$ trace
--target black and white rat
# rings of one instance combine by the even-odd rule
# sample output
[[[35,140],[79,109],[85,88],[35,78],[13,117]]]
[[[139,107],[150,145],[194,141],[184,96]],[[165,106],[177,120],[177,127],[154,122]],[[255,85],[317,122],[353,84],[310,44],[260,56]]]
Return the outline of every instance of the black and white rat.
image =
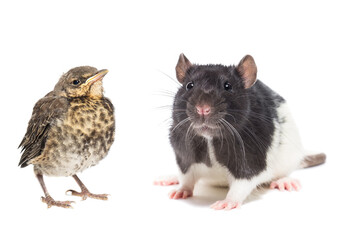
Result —
[[[240,207],[243,202],[256,187],[265,183],[271,183],[269,188],[278,188],[282,190],[297,190],[301,187],[298,181],[287,176],[296,169],[320,164],[325,161],[325,154],[319,154],[307,156],[304,152],[296,126],[288,108],[286,101],[257,78],[257,68],[253,58],[249,55],[245,56],[237,66],[209,65],[201,65],[193,64],[181,53],[176,68],[176,75],[178,80],[182,85],[174,98],[172,117],[173,122],[170,131],[170,141],[175,153],[178,166],[180,170],[180,188],[171,192],[169,196],[173,199],[192,197],[195,184],[201,179],[216,185],[225,185],[230,187],[226,199],[214,203],[211,207],[215,209],[231,209]]]

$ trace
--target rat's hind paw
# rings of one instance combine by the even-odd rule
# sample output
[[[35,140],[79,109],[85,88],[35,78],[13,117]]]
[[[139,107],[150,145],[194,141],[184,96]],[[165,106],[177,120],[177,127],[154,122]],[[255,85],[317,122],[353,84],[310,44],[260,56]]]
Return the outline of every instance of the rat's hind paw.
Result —
[[[299,181],[296,179],[295,179],[288,177],[284,177],[270,183],[270,189],[274,189],[277,188],[281,191],[288,190],[286,191],[291,191],[295,190],[298,191],[301,189],[301,185]]]
[[[179,181],[177,176],[162,176],[164,177],[160,177],[153,182],[154,185],[165,186],[167,186],[179,184]]]

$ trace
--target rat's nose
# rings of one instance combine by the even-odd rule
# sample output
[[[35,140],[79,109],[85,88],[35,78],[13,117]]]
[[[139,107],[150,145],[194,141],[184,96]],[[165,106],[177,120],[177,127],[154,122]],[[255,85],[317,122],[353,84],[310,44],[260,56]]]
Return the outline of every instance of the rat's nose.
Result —
[[[198,105],[196,106],[197,112],[199,115],[203,115],[206,116],[210,114],[211,110],[210,106],[206,105],[203,105],[201,106]]]

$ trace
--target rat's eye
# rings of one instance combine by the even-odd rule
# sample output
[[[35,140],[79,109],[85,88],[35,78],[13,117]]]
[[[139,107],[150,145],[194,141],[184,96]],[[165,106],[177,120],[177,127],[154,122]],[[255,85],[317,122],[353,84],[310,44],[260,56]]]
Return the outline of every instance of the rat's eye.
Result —
[[[71,83],[74,85],[77,85],[81,82],[79,80],[75,80]]]
[[[193,82],[189,82],[188,84],[187,82],[186,89],[187,90],[189,90],[194,87],[194,83]]]
[[[226,91],[230,91],[232,88],[231,84],[229,82],[225,82],[224,84],[224,88]]]

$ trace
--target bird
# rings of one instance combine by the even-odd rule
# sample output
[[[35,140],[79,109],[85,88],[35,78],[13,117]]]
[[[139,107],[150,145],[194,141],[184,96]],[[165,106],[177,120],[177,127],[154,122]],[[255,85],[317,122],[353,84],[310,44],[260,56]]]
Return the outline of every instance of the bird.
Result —
[[[76,174],[97,164],[107,155],[114,141],[115,127],[114,107],[111,101],[104,96],[102,80],[107,73],[107,69],[99,70],[90,66],[79,66],[71,69],[60,77],[53,90],[48,93],[35,104],[26,132],[19,146],[22,154],[18,165],[23,168],[29,165],[33,165],[35,175],[39,182],[45,195],[41,199],[49,208],[53,206],[68,208],[72,208],[73,201],[55,201],[49,193],[46,187],[43,176],[67,177],[72,175],[82,191],[69,190],[65,193],[74,196],[79,196],[84,200],[88,198],[107,200],[109,194],[95,194],[91,193]]]

